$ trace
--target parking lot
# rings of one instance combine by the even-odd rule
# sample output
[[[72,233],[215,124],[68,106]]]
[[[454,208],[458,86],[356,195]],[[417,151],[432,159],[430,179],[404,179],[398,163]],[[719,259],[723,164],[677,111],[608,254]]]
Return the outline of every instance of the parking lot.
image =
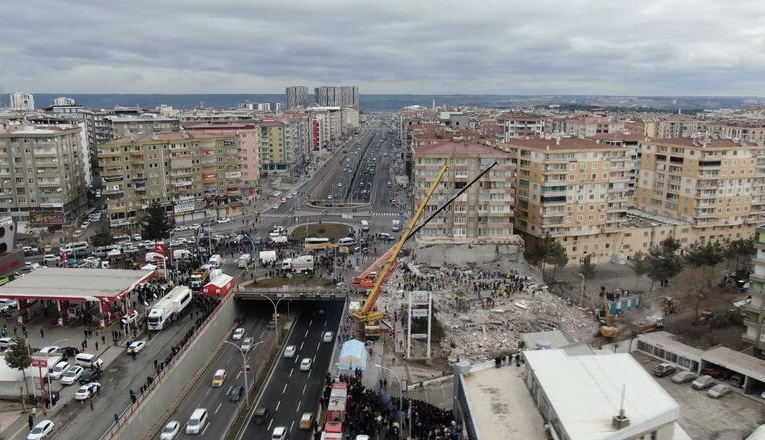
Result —
[[[689,383],[683,384],[675,384],[671,382],[671,375],[661,378],[656,378],[657,382],[680,404],[680,415],[679,423],[692,439],[704,440],[708,439],[721,440],[740,440],[745,438],[761,424],[765,422],[765,401],[744,397],[738,389],[719,399],[714,399],[707,397],[706,390],[694,390]],[[632,355],[650,374],[653,367],[661,362],[640,352],[636,352]]]

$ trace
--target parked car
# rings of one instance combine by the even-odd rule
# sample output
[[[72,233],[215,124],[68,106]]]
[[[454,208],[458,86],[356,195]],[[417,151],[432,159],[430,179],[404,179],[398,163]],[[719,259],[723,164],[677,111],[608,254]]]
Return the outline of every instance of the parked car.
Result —
[[[27,436],[27,440],[41,440],[47,438],[52,431],[54,427],[54,423],[50,420],[45,419],[41,421],[34,426]]]
[[[160,436],[160,440],[174,440],[178,435],[180,431],[180,423],[174,420],[167,423],[163,429]]]
[[[712,387],[716,384],[716,380],[712,376],[708,375],[702,375],[695,380],[691,383],[692,388],[697,390],[701,390]]]
[[[80,377],[84,373],[84,368],[78,365],[73,365],[61,378],[61,385],[71,385],[75,383]]]
[[[681,384],[693,381],[697,378],[696,374],[688,371],[682,371],[672,376],[671,381],[677,384]]]
[[[5,307],[11,308],[12,309],[16,309],[20,306],[17,300],[2,298],[4,299],[0,299],[0,308]]]
[[[71,364],[66,361],[60,361],[54,365],[49,371],[48,375],[51,380],[58,380],[71,368]]]
[[[222,217],[217,220],[218,225],[219,224],[223,224],[231,222],[231,219],[227,217]]]
[[[16,342],[14,338],[8,337],[2,337],[4,338],[0,338],[0,351],[3,351],[8,349],[11,347],[16,345]]]
[[[86,400],[99,394],[101,389],[101,384],[97,382],[92,382],[81,386],[77,391],[74,396],[75,400]]]
[[[121,320],[123,325],[128,325],[126,324],[132,325],[135,323],[139,316],[139,315],[138,311],[134,309],[127,314],[123,316]]]
[[[674,373],[676,371],[676,367],[670,364],[666,363],[660,363],[653,368],[653,372],[654,376],[659,377],[664,377]]]
[[[718,384],[710,388],[707,392],[707,396],[716,399],[724,396],[731,391],[731,387],[726,384]]]
[[[35,352],[35,354],[46,355],[53,354],[57,354],[60,347],[56,346],[47,346],[42,348],[41,348]]]
[[[86,384],[100,380],[103,376],[103,370],[99,369],[89,369],[82,373],[82,374],[78,380],[80,384]]]
[[[35,254],[39,253],[39,252],[38,248],[30,246],[24,246],[23,245],[22,250],[25,256],[35,255]]]

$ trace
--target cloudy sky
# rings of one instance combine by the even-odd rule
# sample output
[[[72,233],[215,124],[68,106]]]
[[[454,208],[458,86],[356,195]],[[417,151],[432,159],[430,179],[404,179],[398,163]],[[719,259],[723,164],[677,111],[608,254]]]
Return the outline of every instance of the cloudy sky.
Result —
[[[0,34],[0,83],[5,91],[53,93],[282,93],[285,86],[357,84],[362,93],[490,94],[765,95],[765,3],[761,0],[504,0],[439,0],[142,0],[116,1],[6,0]]]

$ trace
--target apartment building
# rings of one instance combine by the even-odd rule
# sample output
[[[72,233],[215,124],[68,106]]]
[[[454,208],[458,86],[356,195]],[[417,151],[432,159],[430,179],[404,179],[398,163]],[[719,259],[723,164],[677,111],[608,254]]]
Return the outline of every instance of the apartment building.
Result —
[[[545,125],[545,118],[541,116],[527,113],[512,113],[498,117],[497,122],[500,128],[500,132],[503,133],[503,141],[508,142],[514,139],[522,139],[526,137],[531,137],[540,135],[544,133]]]
[[[243,123],[234,122],[230,123],[198,124],[183,125],[183,129],[188,133],[198,133],[214,135],[233,135],[237,137],[239,148],[239,168],[242,173],[242,182],[244,189],[248,192],[253,191],[258,184],[260,175],[259,156],[258,150],[259,146],[259,138],[260,130],[256,124],[252,123]]]
[[[291,86],[286,88],[285,92],[287,100],[287,108],[290,109],[301,107],[303,108],[307,107],[308,88],[304,86]]]
[[[762,148],[755,145],[724,139],[694,138],[674,138],[670,139],[648,139],[640,141],[636,205],[638,209],[654,214],[688,222],[692,229],[691,239],[697,240],[716,240],[744,238],[751,236],[755,225],[765,220],[765,159],[762,155]]]
[[[259,123],[260,134],[259,157],[260,168],[261,172],[269,173],[286,174],[290,172],[292,166],[295,162],[296,156],[296,127],[285,119],[268,119]]]
[[[0,191],[0,211],[12,216],[15,221],[26,223],[33,227],[47,227],[58,230],[66,223],[74,220],[81,214],[87,203],[85,183],[82,128],[77,125],[34,126],[23,124],[15,126],[0,126],[0,180],[2,184]]]
[[[359,109],[359,95],[358,86],[323,86],[314,89],[314,91],[316,102],[319,106],[338,106],[353,106]]]
[[[413,187],[415,206],[424,198],[438,172],[445,162],[450,167],[425,209],[426,216],[435,211],[469,182],[494,162],[499,162],[496,166],[462,195],[447,209],[425,226],[418,235],[418,241],[429,243],[437,242],[450,243],[501,243],[513,240],[513,192],[512,185],[513,165],[507,152],[486,145],[457,142],[443,142],[420,147],[414,153],[414,183]]]
[[[35,107],[34,98],[33,94],[18,92],[10,94],[10,109],[18,111],[34,111]]]
[[[235,134],[214,134],[181,132],[161,133],[139,137],[125,137],[107,143],[99,147],[99,156],[103,169],[102,176],[104,183],[103,195],[107,204],[107,212],[111,227],[127,226],[139,223],[142,211],[155,201],[162,203],[174,216],[176,222],[196,220],[209,217],[238,215],[241,209],[242,172],[239,168],[239,140]]]
[[[765,349],[765,225],[761,225],[756,228],[754,239],[754,244],[756,249],[756,253],[752,260],[753,270],[749,279],[750,283],[748,293],[751,297],[751,301],[742,308],[745,314],[744,319],[745,331],[742,336],[744,342],[753,346],[755,350],[756,354],[761,354]]]
[[[749,119],[738,117],[719,119],[699,119],[686,116],[674,116],[663,120],[647,122],[645,135],[649,137],[668,138],[692,137],[701,134],[716,138],[729,139],[765,146],[765,120]]]
[[[596,140],[573,138],[555,138],[547,136],[513,141],[504,145],[517,163],[516,181],[515,228],[526,241],[527,249],[549,235],[563,245],[572,264],[587,256],[591,257],[593,262],[610,261],[625,221],[629,200],[629,158],[627,149],[617,145],[609,145]]]
[[[575,137],[593,137],[600,134],[620,132],[624,131],[624,121],[611,117],[605,117],[585,116],[587,117],[568,118],[565,123],[565,133]]]

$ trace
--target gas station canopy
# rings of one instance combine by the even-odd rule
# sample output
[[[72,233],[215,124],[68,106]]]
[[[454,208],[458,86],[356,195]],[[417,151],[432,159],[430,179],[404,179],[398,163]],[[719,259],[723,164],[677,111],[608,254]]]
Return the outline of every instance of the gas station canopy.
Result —
[[[50,300],[110,302],[115,301],[139,284],[146,282],[153,277],[155,273],[137,270],[72,268],[47,268],[41,267],[0,287],[0,298],[10,298],[20,300]]]

